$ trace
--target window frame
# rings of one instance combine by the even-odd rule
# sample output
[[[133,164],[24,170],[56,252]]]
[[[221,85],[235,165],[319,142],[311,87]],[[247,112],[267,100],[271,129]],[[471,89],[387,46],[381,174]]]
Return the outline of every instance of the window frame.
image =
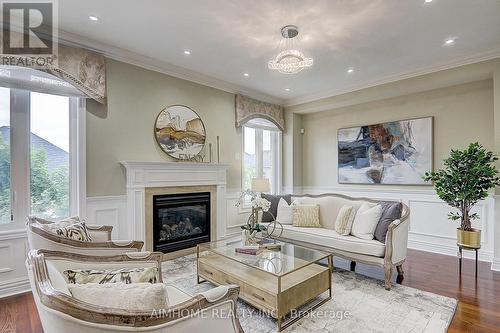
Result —
[[[11,171],[11,206],[12,218],[10,222],[0,224],[0,231],[24,228],[26,219],[31,213],[30,174],[31,161],[30,156],[30,90],[10,88],[10,129]],[[86,107],[86,102],[84,98],[74,97],[69,97],[69,147],[70,181],[70,215],[86,216]]]
[[[271,194],[280,194],[282,190],[281,189],[282,179],[281,181],[282,171],[282,131],[275,127],[247,123],[242,126],[242,140],[241,145],[242,149],[241,168],[241,189],[245,190],[244,186],[245,170],[245,160],[244,156],[245,152],[245,128],[253,128],[255,131],[255,148],[257,172],[257,178],[263,178],[263,130],[267,130],[272,132],[276,135],[271,135],[271,150],[274,150],[272,155],[273,173],[273,179],[271,182]],[[250,207],[250,203],[245,201],[243,206],[246,208]]]

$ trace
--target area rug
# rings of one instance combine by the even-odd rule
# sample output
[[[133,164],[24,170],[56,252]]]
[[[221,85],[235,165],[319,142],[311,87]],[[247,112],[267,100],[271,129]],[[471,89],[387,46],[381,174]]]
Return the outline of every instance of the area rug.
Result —
[[[307,316],[286,329],[285,332],[309,333],[316,332],[353,332],[357,333],[372,332],[388,333],[393,332],[402,333],[413,332],[438,333],[446,331],[453,317],[457,304],[457,300],[431,293],[400,285],[394,285],[391,291],[386,291],[383,286],[384,282],[351,272],[335,268],[333,275],[333,295],[332,299]],[[162,270],[165,283],[173,285],[190,294],[195,294],[215,287],[211,283],[205,282],[200,284],[196,283],[196,257],[191,255],[162,263]],[[238,304],[238,313],[242,327],[246,333],[265,333],[276,332],[276,321],[241,300]]]

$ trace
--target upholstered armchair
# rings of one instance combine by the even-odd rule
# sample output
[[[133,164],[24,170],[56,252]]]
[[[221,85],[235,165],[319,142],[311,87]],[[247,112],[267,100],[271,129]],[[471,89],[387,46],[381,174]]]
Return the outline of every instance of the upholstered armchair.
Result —
[[[162,283],[161,270],[161,253],[140,252],[114,256],[100,257],[41,250],[32,250],[29,254],[26,262],[33,294],[44,331],[52,333],[81,332],[91,333],[106,332],[127,332],[136,331],[152,333],[181,332],[192,333],[196,332],[243,333],[235,311],[240,287],[234,285],[220,286],[203,293],[192,296],[172,286],[165,285],[168,305],[165,309],[153,309],[149,311],[125,310],[118,308],[109,308],[80,300],[72,296],[64,276],[64,271],[77,269],[92,270],[143,269],[156,268],[156,283]]]
[[[30,216],[27,221],[27,232],[30,249],[42,249],[80,254],[103,256],[115,255],[140,251],[143,247],[144,243],[142,241],[120,240],[111,240],[112,226],[100,226],[86,225],[91,241],[84,241],[72,239],[58,235],[48,230],[47,226],[58,222],[43,219],[38,217]]]

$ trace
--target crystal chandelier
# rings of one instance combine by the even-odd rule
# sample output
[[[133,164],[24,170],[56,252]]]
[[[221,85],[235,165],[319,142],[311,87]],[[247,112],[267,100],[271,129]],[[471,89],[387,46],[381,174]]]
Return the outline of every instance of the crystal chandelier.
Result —
[[[293,25],[287,25],[281,29],[282,38],[280,42],[280,52],[273,59],[268,62],[268,68],[272,70],[277,70],[281,73],[286,74],[294,74],[299,72],[305,68],[313,65],[313,58],[308,58],[301,52],[297,48],[298,41],[297,37],[299,32],[297,27]]]

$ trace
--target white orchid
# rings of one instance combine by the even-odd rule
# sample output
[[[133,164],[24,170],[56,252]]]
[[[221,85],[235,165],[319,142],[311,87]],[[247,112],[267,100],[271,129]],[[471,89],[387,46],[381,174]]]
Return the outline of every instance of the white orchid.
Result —
[[[251,201],[252,205],[252,208],[258,209],[262,209],[263,212],[265,212],[269,211],[271,204],[271,202],[266,199],[259,196],[257,196]]]

